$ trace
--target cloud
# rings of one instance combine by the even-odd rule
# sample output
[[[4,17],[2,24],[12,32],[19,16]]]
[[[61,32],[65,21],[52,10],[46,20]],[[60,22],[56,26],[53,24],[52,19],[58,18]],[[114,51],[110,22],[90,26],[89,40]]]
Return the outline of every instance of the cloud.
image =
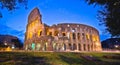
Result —
[[[110,38],[110,35],[100,34],[100,40],[102,41],[107,39]]]
[[[12,28],[5,25],[0,24],[0,34],[7,35],[12,35],[18,37],[23,43],[24,37],[24,31],[23,30],[21,31],[16,30]]]

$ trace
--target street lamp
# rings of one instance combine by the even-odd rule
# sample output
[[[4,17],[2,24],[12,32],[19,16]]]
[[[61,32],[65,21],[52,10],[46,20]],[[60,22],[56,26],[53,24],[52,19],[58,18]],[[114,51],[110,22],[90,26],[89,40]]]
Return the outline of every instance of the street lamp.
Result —
[[[118,49],[118,45],[114,45],[116,49],[117,47]]]
[[[4,43],[5,47],[7,44],[6,40]]]

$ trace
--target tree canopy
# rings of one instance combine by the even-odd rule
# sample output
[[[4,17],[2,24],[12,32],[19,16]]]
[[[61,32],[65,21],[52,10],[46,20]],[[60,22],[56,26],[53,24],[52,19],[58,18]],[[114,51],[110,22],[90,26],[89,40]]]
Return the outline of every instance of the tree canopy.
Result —
[[[120,37],[120,0],[85,0],[89,5],[93,4],[94,5],[99,5],[103,7],[104,8],[98,11],[99,13],[99,17],[98,17],[101,23],[106,26],[106,29],[104,30],[106,30],[110,33],[112,37]]]
[[[24,5],[26,9],[27,7],[27,1],[29,0],[0,0],[0,8],[1,8],[0,11],[1,9],[7,8],[6,9],[9,11],[11,11],[19,8],[19,6],[23,5],[23,7]],[[0,19],[2,16],[1,10],[0,13]],[[21,4],[22,5],[20,5],[20,4]]]

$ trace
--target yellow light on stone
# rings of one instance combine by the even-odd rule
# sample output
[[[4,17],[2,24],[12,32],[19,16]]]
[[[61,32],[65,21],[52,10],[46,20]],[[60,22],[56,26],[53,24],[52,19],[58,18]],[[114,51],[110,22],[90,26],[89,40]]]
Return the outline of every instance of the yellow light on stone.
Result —
[[[95,41],[95,37],[96,36],[92,35],[92,40]]]
[[[34,25],[34,22],[32,22],[31,26],[33,29]]]
[[[90,37],[88,33],[87,35],[86,33],[87,39],[90,39]]]
[[[32,38],[32,32],[29,33],[29,38]]]
[[[49,35],[49,32],[47,30],[47,35]]]
[[[58,35],[58,31],[55,31],[54,34],[56,37]]]
[[[37,32],[38,36],[40,36],[40,34],[41,30],[38,30],[38,34]]]
[[[100,43],[96,42],[96,46],[99,46]]]
[[[35,23],[38,23],[38,19],[37,20],[36,18]]]
[[[5,51],[11,51],[13,50],[9,47],[7,47]]]
[[[46,26],[46,30],[48,36],[49,34],[49,30]]]

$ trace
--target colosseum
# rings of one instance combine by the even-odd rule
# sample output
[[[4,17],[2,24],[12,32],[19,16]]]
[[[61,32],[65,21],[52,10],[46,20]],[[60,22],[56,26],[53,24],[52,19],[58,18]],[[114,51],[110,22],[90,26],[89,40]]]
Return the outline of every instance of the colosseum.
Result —
[[[67,51],[67,52],[72,51],[74,52],[78,51],[76,52],[83,51],[100,51],[102,50],[100,41],[99,36],[99,32],[94,28],[90,26],[82,24],[68,23],[63,23],[57,24],[50,26],[43,23],[41,19],[42,17],[40,13],[38,8],[34,8],[30,14],[29,13],[28,19],[28,23],[26,29],[24,45],[24,49],[26,50],[43,51],[64,51],[62,52]]]

